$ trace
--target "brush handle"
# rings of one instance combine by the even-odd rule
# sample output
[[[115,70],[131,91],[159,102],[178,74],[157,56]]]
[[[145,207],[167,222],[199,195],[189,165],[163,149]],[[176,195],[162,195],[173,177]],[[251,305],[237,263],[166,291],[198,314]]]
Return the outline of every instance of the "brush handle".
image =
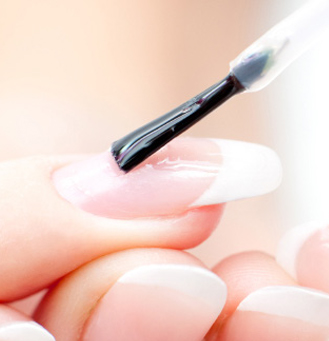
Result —
[[[328,32],[329,28],[329,0],[311,0],[311,1],[275,26],[259,39],[244,51],[234,60],[230,63],[231,71],[248,92],[259,91],[270,83],[288,66],[312,45]]]

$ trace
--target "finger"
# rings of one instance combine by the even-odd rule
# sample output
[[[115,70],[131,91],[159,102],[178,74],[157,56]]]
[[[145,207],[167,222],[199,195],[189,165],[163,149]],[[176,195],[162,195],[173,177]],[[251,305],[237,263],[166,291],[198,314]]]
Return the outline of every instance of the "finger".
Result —
[[[21,340],[30,341],[55,341],[52,335],[47,331],[40,325],[34,322],[29,318],[17,311],[4,305],[0,305],[0,339],[8,341],[23,341]]]
[[[329,334],[329,296],[323,293],[300,287],[275,263],[273,257],[260,253],[245,253],[231,257],[219,264],[215,271],[225,279],[228,286],[228,298],[226,310],[226,320],[221,320],[222,324],[216,324],[207,337],[207,341],[275,341],[279,340],[296,341],[309,341],[314,340],[321,341],[328,340]]]
[[[277,254],[277,260],[280,265],[297,280],[299,284],[324,291],[329,293],[329,251],[328,247],[329,237],[329,225],[322,222],[311,222],[300,226],[296,227],[287,233],[282,239],[279,246]]]
[[[147,160],[142,166],[127,174],[120,171],[113,157],[108,153],[100,155],[90,160],[75,164],[56,172],[54,178],[56,187],[64,198],[81,208],[91,213],[112,218],[132,218],[179,214],[189,208],[221,203],[248,196],[258,195],[277,187],[281,177],[281,168],[277,156],[270,150],[262,146],[234,141],[184,138],[173,141]]]
[[[223,326],[237,314],[236,310],[240,303],[255,291],[264,287],[276,285],[295,285],[294,280],[279,267],[272,256],[256,251],[251,251],[238,254],[228,257],[215,266],[213,270],[226,283],[228,291],[228,295],[226,303],[218,319],[207,336],[207,340],[222,340],[221,336],[223,332]],[[246,340],[243,336],[244,326],[239,334],[240,340]],[[232,334],[227,340],[231,340]]]
[[[0,285],[0,300],[13,300],[30,294],[46,287],[59,278],[81,265],[104,254],[128,248],[143,247],[189,248],[206,239],[218,223],[224,206],[215,204],[226,200],[264,193],[274,188],[278,183],[281,172],[276,154],[264,147],[231,141],[217,142],[210,140],[192,140],[175,141],[138,169],[126,175],[118,171],[109,153],[70,165],[77,157],[39,157],[2,163],[0,167],[0,241],[0,250],[2,257],[0,268],[2,279]]]
[[[109,340],[154,341],[200,341],[215,320],[224,304],[226,296],[226,286],[215,274],[204,268],[200,261],[189,255],[180,251],[156,249],[135,249],[121,252],[103,257],[86,265],[63,279],[44,299],[38,309],[35,316],[37,320],[55,336],[57,341],[105,341]]]
[[[295,286],[272,286],[260,289],[252,293],[240,303],[237,309],[228,320],[215,340],[220,341],[275,341],[279,340],[294,341],[324,341],[329,339],[329,323],[328,319],[329,309],[329,295],[322,293],[322,292]]]
[[[282,268],[278,266],[274,258],[271,256],[262,252],[254,251],[250,251],[237,254],[226,258],[216,265],[213,270],[215,274],[222,278],[227,285],[228,289],[228,297],[224,308],[213,329],[220,328],[226,318],[230,316],[236,309],[242,300],[255,291],[266,286],[281,285],[296,285],[296,283]]]

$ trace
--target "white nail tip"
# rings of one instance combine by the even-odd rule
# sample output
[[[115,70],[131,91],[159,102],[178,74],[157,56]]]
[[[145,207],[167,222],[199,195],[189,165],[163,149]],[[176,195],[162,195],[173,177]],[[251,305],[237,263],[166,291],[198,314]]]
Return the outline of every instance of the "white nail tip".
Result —
[[[202,300],[220,313],[226,301],[227,291],[225,283],[216,275],[210,271],[200,267],[186,265],[172,264],[157,264],[153,265],[147,265],[136,268],[128,272],[118,279],[118,283],[132,283],[141,285],[160,286],[172,289]]]
[[[0,340],[11,341],[55,341],[55,338],[51,334],[38,324],[34,322],[18,322],[11,324],[0,326]]]
[[[266,287],[254,292],[245,298],[240,304],[237,309],[240,311],[258,312],[271,315],[293,318],[316,325],[329,327],[329,295],[315,290],[291,286],[274,286],[272,287]]]
[[[297,278],[296,269],[295,262],[296,264],[296,258],[301,248],[306,241],[310,236],[314,234],[318,231],[327,227],[329,223],[312,221],[296,227],[287,232],[283,237],[280,242],[278,247],[276,259],[279,265],[283,268],[292,276],[296,279]]]
[[[213,141],[218,144],[223,160],[218,174],[210,187],[204,192],[202,196],[195,201],[191,206],[202,206],[225,202],[264,194],[277,188],[281,181],[282,173],[281,163],[275,152],[268,148],[257,144],[227,140],[218,140],[214,139]]]

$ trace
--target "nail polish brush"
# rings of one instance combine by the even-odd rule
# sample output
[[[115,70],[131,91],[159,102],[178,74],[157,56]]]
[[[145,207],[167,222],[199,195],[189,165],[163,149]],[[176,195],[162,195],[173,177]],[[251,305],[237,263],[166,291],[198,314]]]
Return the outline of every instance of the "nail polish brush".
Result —
[[[227,77],[173,110],[143,126],[113,143],[111,151],[117,163],[121,170],[128,172],[138,165],[170,141],[185,131],[233,96],[242,93],[259,91],[269,84],[288,66],[326,33],[329,27],[329,0],[311,0],[311,1],[275,26],[245,50],[235,59],[230,64],[230,71]]]

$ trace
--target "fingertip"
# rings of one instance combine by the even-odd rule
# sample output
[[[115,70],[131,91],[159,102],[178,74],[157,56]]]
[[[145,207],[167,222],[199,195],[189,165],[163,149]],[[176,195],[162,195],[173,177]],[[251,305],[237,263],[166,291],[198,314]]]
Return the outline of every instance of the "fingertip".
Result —
[[[164,264],[138,267],[122,276],[118,280],[99,302],[92,315],[88,320],[83,339],[85,341],[104,341],[111,339],[120,341],[131,340],[157,340],[162,341],[171,340],[183,341],[200,340],[206,333],[219,314],[225,302],[226,296],[226,286],[218,277],[208,270],[188,265]]]
[[[228,294],[226,303],[219,317],[211,329],[207,336],[207,340],[216,340],[221,335],[223,326],[226,322],[235,312],[241,301],[243,301],[248,295],[261,288],[274,285],[296,285],[295,281],[281,268],[278,265],[273,257],[265,253],[258,251],[247,251],[227,257],[216,265],[212,270],[226,283],[228,290]]]
[[[309,289],[295,286],[269,286],[255,291],[246,297],[239,305],[237,309],[229,319],[220,334],[215,340],[228,340],[233,341],[238,340],[255,341],[297,340],[303,341],[320,340],[327,340],[329,335],[329,324],[328,320],[329,304],[329,295]]]
[[[111,339],[121,341],[131,340],[135,341],[158,340],[197,341],[201,340],[217,317],[225,301],[226,295],[226,286],[217,276],[208,270],[196,259],[190,255],[179,251],[159,249],[134,249],[120,252],[106,256],[86,265],[65,278],[51,291],[41,303],[35,315],[36,319],[49,329],[59,340],[65,340],[79,339],[87,341],[99,341]]]
[[[0,300],[5,301],[11,301],[25,297],[51,285],[54,281],[87,262],[106,254],[129,248],[140,247],[159,247],[183,249],[196,246],[208,237],[217,225],[223,210],[223,205],[206,206],[183,211],[176,215],[170,215],[132,219],[116,219],[101,217],[84,211],[65,200],[59,195],[52,181],[52,175],[55,170],[69,163],[86,156],[40,156],[7,162],[0,165],[0,190],[2,194],[0,201],[0,211],[2,230],[1,238],[7,242],[0,244],[0,251],[2,255],[0,270],[2,277],[0,285]],[[49,264],[53,264],[51,271],[44,271],[49,268]]]
[[[274,257],[263,252],[257,251],[247,251],[227,257],[216,265],[213,270],[217,274],[227,283],[229,292],[227,303],[225,308],[228,315],[235,310],[240,302],[247,296],[254,291],[260,288],[271,285],[277,285],[281,284],[294,285],[295,281],[281,268],[277,264]]]
[[[312,221],[295,227],[284,234],[279,243],[278,248],[276,255],[276,259],[279,265],[289,273],[293,278],[297,279],[296,263],[297,259],[302,247],[307,240],[318,231],[326,228],[328,224],[324,222],[316,221]]]
[[[221,166],[216,177],[209,187],[193,204],[194,206],[224,202],[262,195],[272,191],[278,187],[281,182],[282,176],[282,169],[281,162],[277,154],[271,149],[265,146],[252,143],[232,140],[216,139],[211,139],[218,147],[222,160]]]

